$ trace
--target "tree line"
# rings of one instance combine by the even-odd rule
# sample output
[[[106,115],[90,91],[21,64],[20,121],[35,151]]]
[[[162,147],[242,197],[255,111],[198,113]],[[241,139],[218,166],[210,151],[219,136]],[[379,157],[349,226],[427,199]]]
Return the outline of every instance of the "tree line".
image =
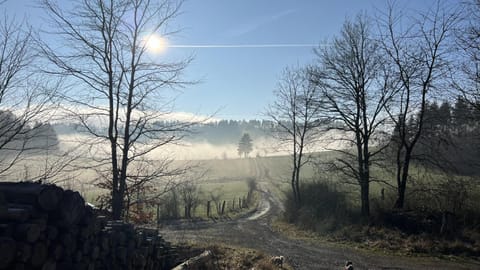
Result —
[[[458,166],[466,156],[461,150],[469,148],[478,149],[478,71],[479,55],[478,44],[480,1],[471,1],[459,7],[452,7],[441,1],[425,12],[405,12],[393,3],[389,3],[386,9],[373,16],[363,12],[345,22],[340,32],[327,42],[329,46],[320,46],[314,50],[315,63],[303,67],[287,68],[275,92],[276,100],[269,108],[267,113],[277,126],[276,133],[279,138],[289,145],[292,156],[292,168],[291,183],[293,196],[297,207],[301,207],[300,172],[303,166],[312,160],[304,153],[317,142],[318,133],[333,129],[343,131],[348,135],[343,139],[352,147],[347,149],[331,149],[339,154],[328,166],[343,175],[344,181],[354,184],[360,189],[360,214],[367,219],[370,215],[370,187],[372,182],[392,183],[397,194],[393,208],[402,209],[406,206],[406,194],[412,174],[412,167],[419,160],[446,170],[451,165],[460,171],[465,169]],[[391,169],[394,178],[389,180],[377,179],[371,170],[378,166]],[[446,100],[458,96],[455,105],[445,102],[439,106],[435,100]],[[479,162],[474,149],[469,158],[474,164]],[[440,147],[443,142],[450,146]],[[392,161],[388,164],[385,155]]]

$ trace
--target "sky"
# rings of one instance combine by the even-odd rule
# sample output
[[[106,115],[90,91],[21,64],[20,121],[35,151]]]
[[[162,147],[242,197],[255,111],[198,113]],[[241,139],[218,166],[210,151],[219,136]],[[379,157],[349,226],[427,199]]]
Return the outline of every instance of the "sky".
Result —
[[[385,9],[387,0],[246,0],[186,0],[183,4],[180,14],[170,23],[170,27],[181,30],[168,40],[169,48],[155,56],[155,60],[178,59],[194,56],[193,62],[187,67],[184,75],[186,80],[199,82],[185,87],[175,101],[176,111],[205,115],[215,114],[214,118],[231,119],[263,119],[266,108],[275,98],[273,94],[284,69],[288,67],[298,67],[315,61],[313,47],[328,45],[328,39],[339,32],[345,19],[354,17],[359,12],[366,11],[371,15],[377,9]],[[1,7],[7,15],[28,20],[34,26],[41,27],[45,24],[42,20],[43,12],[35,7],[35,0],[8,0]],[[424,10],[437,1],[431,0],[404,0],[399,2],[401,7],[407,9]],[[77,0],[61,0],[73,2]]]

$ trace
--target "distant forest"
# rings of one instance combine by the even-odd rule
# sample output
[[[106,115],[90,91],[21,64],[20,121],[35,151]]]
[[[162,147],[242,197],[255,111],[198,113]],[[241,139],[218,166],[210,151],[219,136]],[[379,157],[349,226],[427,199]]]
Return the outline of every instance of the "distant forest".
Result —
[[[480,115],[476,109],[461,97],[457,97],[453,104],[446,101],[440,102],[429,102],[426,110],[424,126],[425,131],[420,138],[419,146],[416,150],[414,158],[428,166],[439,167],[446,170],[463,174],[472,174],[479,170],[477,163],[480,158],[479,139],[477,135],[480,133]],[[248,133],[252,139],[254,144],[256,139],[264,137],[269,138],[276,125],[271,120],[221,120],[215,122],[196,124],[189,133],[185,134],[185,140],[194,143],[200,143],[205,142],[213,145],[238,144],[243,134]],[[56,141],[56,134],[73,134],[79,132],[81,126],[71,123],[58,123],[53,125],[53,136]],[[168,126],[172,121],[162,121],[155,124],[162,126]],[[414,116],[408,121],[409,125],[418,125]],[[395,137],[391,137],[391,145],[398,143]],[[50,124],[44,127],[49,128]]]
[[[44,149],[54,150],[58,149],[58,140],[57,133],[52,125],[38,121],[34,122],[30,125],[10,111],[6,110],[0,110],[0,154],[5,155],[10,153],[15,154],[19,151],[34,153],[39,150],[46,150]]]
[[[268,120],[222,120],[214,122],[195,124],[193,126],[189,131],[185,133],[185,141],[196,143],[203,142],[209,143],[213,145],[233,144],[237,144],[244,133],[248,133],[253,140],[260,137],[267,137],[274,127],[273,122]],[[58,123],[53,126],[58,134],[73,134],[81,131],[81,125],[70,123]],[[167,127],[172,125],[172,121],[157,121],[155,125]]]
[[[426,107],[423,126],[424,130],[419,140],[419,146],[415,150],[413,158],[419,162],[426,166],[448,171],[458,174],[467,175],[478,174],[479,170],[480,152],[480,139],[477,134],[480,134],[480,114],[473,104],[468,103],[463,97],[458,97],[453,105],[446,101],[442,103],[429,102]],[[415,117],[408,120],[408,125],[418,125]],[[391,137],[391,145],[393,146],[398,143],[398,138]],[[402,127],[396,126],[395,131]],[[392,134],[398,134],[397,131]]]

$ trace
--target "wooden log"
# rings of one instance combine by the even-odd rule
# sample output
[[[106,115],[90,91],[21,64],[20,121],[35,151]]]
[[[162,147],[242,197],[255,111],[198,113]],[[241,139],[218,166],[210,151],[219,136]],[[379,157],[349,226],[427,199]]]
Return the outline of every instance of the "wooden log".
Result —
[[[49,247],[49,256],[53,258],[53,259],[57,261],[61,260],[63,255],[64,255],[64,250],[63,246],[59,243],[54,243],[56,244],[51,244]]]
[[[41,269],[42,270],[56,270],[56,262],[53,260],[50,259],[46,261],[43,265]]]
[[[27,263],[30,259],[32,254],[32,247],[30,244],[23,242],[17,242],[16,245],[16,255],[17,261],[19,261],[23,263]]]
[[[78,263],[80,263],[82,261],[83,255],[82,251],[80,250],[76,250],[76,252],[74,254],[73,258],[73,262]]]
[[[56,270],[72,270],[73,268],[73,263],[70,261],[60,261],[62,262],[57,262],[56,265]]]
[[[7,202],[3,193],[4,192],[0,192],[0,212],[4,211],[5,209],[6,211],[6,206]]]
[[[46,260],[47,259],[48,251],[46,244],[41,242],[38,242],[33,245],[32,252],[31,261],[31,265],[35,267],[39,267],[43,265],[43,264]]]
[[[7,224],[0,224],[0,236],[7,237],[13,237],[15,229],[15,224],[9,223],[5,223]]]
[[[31,243],[36,242],[39,238],[41,233],[41,229],[39,225],[37,224],[31,223],[28,223],[24,224],[18,224],[16,227],[15,234],[15,238],[24,241]]]
[[[108,251],[110,248],[110,243],[109,239],[107,235],[102,235],[99,242],[101,250]]]
[[[117,260],[119,260],[122,264],[126,264],[127,260],[127,248],[122,246],[116,248]]]
[[[13,261],[15,259],[16,253],[16,243],[12,238],[8,237],[0,237],[0,269],[7,269]]]
[[[197,269],[205,269],[207,268],[202,268],[213,256],[213,255],[212,251],[207,250],[195,257],[191,258],[175,267],[171,270]]]
[[[81,195],[77,192],[75,192],[70,190],[66,190],[63,195],[59,208],[54,217],[58,219],[58,225],[62,227],[68,228],[79,223],[81,219],[85,212],[85,202]]]
[[[17,262],[16,264],[15,262],[15,265],[13,269],[18,270],[25,270],[29,268],[24,264],[26,263],[21,263]]]
[[[8,182],[2,182],[0,185],[0,191],[4,193],[6,201],[16,203],[28,204],[35,205],[46,211],[51,211],[56,209],[62,197],[62,189],[54,185],[43,185],[38,183],[26,182],[20,182],[16,183]]]
[[[47,226],[47,218],[43,217],[35,217],[37,218],[30,219],[28,223],[37,224],[41,232],[44,232],[46,230]]]
[[[100,247],[98,246],[94,246],[91,251],[91,257],[93,260],[97,260],[99,258],[100,254]]]
[[[92,250],[92,243],[90,241],[86,240],[78,243],[77,249],[81,250],[84,255],[90,254],[90,253]]]
[[[79,233],[79,237],[82,239],[87,239],[91,237],[94,233],[94,226],[92,225],[85,225],[85,226],[80,228]]]
[[[62,233],[59,237],[59,243],[61,243],[62,244],[64,248],[64,252],[65,252],[68,254],[73,254],[75,251],[77,247],[77,243],[76,239],[74,235],[68,232],[64,232],[66,233]]]
[[[5,221],[24,222],[28,220],[30,216],[30,212],[25,209],[21,208],[13,207],[9,207],[7,208],[6,208],[2,211],[0,211],[0,220]]]
[[[51,241],[56,240],[59,234],[59,233],[58,229],[54,226],[50,225],[48,225],[46,231],[46,233],[47,239]]]

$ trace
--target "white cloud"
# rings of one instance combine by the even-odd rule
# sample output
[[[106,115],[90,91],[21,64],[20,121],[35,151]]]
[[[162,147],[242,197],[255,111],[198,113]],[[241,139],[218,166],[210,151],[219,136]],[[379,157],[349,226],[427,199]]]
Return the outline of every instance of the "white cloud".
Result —
[[[90,108],[85,106],[81,107],[65,107],[59,108],[49,114],[53,114],[50,118],[52,123],[71,123],[78,122],[78,115],[87,116],[94,125],[108,125],[108,111],[107,107]],[[164,121],[198,122],[208,123],[219,121],[220,119],[210,116],[196,114],[188,112],[167,112],[145,111],[134,110],[132,114],[132,119],[137,119],[142,116],[147,115],[153,120]],[[121,119],[124,119],[123,115],[125,115],[125,110],[120,110]]]

